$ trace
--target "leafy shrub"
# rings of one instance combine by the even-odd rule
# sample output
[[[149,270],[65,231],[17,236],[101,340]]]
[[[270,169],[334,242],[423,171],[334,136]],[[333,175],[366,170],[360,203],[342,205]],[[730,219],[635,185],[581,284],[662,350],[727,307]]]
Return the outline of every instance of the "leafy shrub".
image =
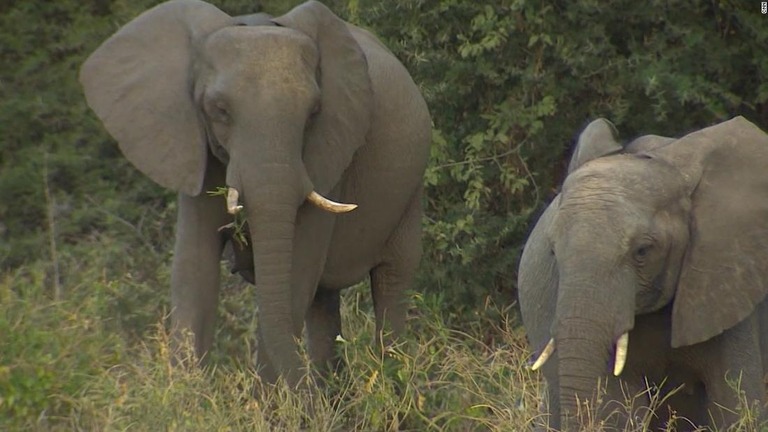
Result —
[[[473,2],[454,0],[402,0],[394,2],[363,0],[335,2],[354,20],[372,28],[407,66],[428,100],[434,123],[432,158],[426,177],[425,257],[420,287],[432,292],[446,292],[448,303],[475,308],[484,297],[498,292],[509,302],[516,280],[515,267],[530,219],[563,178],[563,170],[574,135],[590,120],[600,116],[611,118],[626,139],[648,133],[677,136],[740,114],[767,129],[768,125],[768,83],[761,79],[768,71],[768,59],[762,54],[768,34],[757,6],[725,1],[651,2],[618,1],[540,2],[513,1]]]
[[[44,271],[38,267],[21,271],[9,272],[0,280],[0,302],[2,309],[0,316],[0,331],[3,335],[0,362],[0,429],[7,430],[33,429],[45,426],[50,419],[71,414],[73,407],[73,398],[106,367],[122,360],[124,345],[116,333],[104,331],[104,325],[99,314],[95,312],[97,302],[83,296],[62,302],[51,301],[43,289]]]

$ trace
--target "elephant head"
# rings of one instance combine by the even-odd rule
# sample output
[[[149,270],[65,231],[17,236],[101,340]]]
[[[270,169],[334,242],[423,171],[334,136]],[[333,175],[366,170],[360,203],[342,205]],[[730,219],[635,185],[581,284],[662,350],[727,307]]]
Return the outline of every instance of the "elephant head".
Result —
[[[569,431],[577,425],[578,401],[595,401],[598,381],[611,375],[620,375],[626,360],[628,336],[638,315],[671,308],[671,334],[668,349],[688,346],[707,341],[748,317],[768,291],[768,200],[765,195],[768,190],[768,135],[740,116],[676,140],[650,136],[621,148],[610,125],[602,119],[591,124],[578,142],[590,151],[576,151],[561,192],[530,236],[521,264],[519,285],[537,284],[555,306],[547,318],[549,326],[540,326],[550,340],[533,368],[541,367],[556,348],[560,424]],[[527,270],[535,253],[545,257],[544,273]],[[545,306],[529,304],[526,308],[532,312]]]
[[[372,93],[366,58],[345,23],[319,2],[310,1],[275,19],[261,14],[235,19],[211,5],[198,0],[171,0],[144,12],[105,41],[83,64],[80,77],[88,103],[118,143],[122,152],[137,168],[160,185],[190,196],[200,195],[211,165],[226,166],[227,206],[231,214],[243,210],[248,222],[259,300],[271,306],[260,312],[260,323],[273,328],[285,324],[279,320],[290,316],[290,298],[283,294],[289,291],[294,226],[298,209],[307,200],[333,212],[349,211],[356,206],[336,203],[325,198],[338,183],[358,148],[364,144],[372,116]],[[282,341],[267,344],[276,350],[285,345]],[[285,358],[275,351],[275,358]]]
[[[370,123],[371,93],[365,57],[344,23],[319,2],[307,2],[284,16],[272,19],[277,26],[266,26],[268,17],[262,14],[233,18],[208,3],[195,0],[172,0],[148,10],[122,28],[99,47],[84,63],[80,77],[89,104],[118,142],[123,153],[140,170],[162,186],[194,196],[201,192],[209,151],[228,164],[227,183],[236,188],[250,174],[269,177],[267,171],[282,163],[291,171],[294,191],[284,190],[286,197],[292,193],[302,202],[314,189],[326,194],[335,185],[358,146],[362,145]],[[289,178],[286,170],[279,174]]]

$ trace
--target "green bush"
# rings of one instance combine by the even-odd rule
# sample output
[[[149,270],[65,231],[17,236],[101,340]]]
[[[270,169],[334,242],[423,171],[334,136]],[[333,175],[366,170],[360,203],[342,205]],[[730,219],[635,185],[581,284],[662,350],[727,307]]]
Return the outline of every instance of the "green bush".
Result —
[[[447,292],[448,303],[475,308],[484,297],[499,292],[508,302],[515,285],[517,260],[531,218],[561,180],[573,136],[590,120],[600,116],[612,119],[626,140],[646,132],[677,136],[740,114],[768,129],[768,85],[763,78],[768,72],[768,59],[764,54],[768,30],[757,6],[727,1],[594,1],[528,2],[524,1],[472,2],[453,0],[346,1],[344,11],[354,20],[372,28],[406,64],[428,100],[434,123],[432,158],[426,177],[425,255],[420,288],[434,292]]]
[[[0,430],[28,430],[43,426],[56,417],[71,415],[74,397],[103,372],[104,368],[123,360],[124,344],[116,333],[106,331],[96,301],[91,297],[78,296],[61,302],[52,301],[44,291],[44,271],[38,266],[8,273],[0,279],[0,332],[3,336],[0,360]]]

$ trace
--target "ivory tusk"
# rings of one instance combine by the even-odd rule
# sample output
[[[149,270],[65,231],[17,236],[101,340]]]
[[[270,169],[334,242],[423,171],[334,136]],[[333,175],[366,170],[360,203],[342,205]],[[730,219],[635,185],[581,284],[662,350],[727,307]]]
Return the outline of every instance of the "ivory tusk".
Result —
[[[531,370],[535,371],[545,364],[554,351],[555,349],[555,342],[553,338],[551,338],[543,350],[534,363],[531,367]]]
[[[335,202],[326,198],[314,191],[313,191],[306,197],[309,201],[318,207],[324,210],[328,211],[332,213],[345,213],[353,210],[359,207],[355,204],[351,204],[341,203]]]
[[[628,338],[629,340],[628,332],[626,332],[620,336],[616,343],[615,359],[613,372],[614,376],[619,376],[622,372],[626,362],[628,353]]]
[[[227,209],[228,213],[235,215],[243,209],[243,205],[238,205],[239,193],[236,188],[230,187],[228,190],[226,201],[227,203]]]

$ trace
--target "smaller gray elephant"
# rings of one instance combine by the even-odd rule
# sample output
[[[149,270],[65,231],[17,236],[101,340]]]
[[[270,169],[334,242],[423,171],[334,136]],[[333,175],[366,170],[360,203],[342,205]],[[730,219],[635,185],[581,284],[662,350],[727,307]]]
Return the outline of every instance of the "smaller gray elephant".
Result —
[[[738,420],[738,409],[745,400],[762,419],[766,393],[763,377],[766,370],[768,318],[768,135],[748,121],[739,117],[676,139],[645,135],[623,147],[612,124],[602,119],[592,122],[581,135],[561,191],[539,219],[524,248],[518,272],[519,299],[526,332],[537,357],[532,367],[543,371],[548,390],[547,402],[548,426],[560,430],[579,430],[589,417],[621,430],[636,417],[649,412],[650,400],[635,398],[627,410],[617,404],[652,387],[660,393],[653,427],[663,427],[676,416],[676,431],[699,426],[727,427]],[[605,386],[603,397],[598,400],[598,383]]]

